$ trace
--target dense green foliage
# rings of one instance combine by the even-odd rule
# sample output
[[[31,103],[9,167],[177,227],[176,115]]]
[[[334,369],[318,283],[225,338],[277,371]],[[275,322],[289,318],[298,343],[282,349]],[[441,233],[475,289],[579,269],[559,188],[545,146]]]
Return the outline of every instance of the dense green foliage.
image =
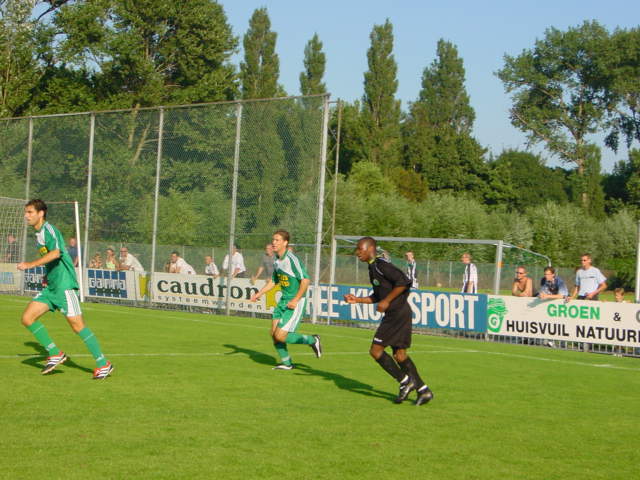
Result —
[[[640,137],[640,28],[608,30],[594,20],[565,30],[550,27],[534,45],[518,54],[507,53],[497,74],[512,97],[511,121],[535,143],[565,161],[564,168],[549,168],[542,156],[514,149],[493,156],[473,137],[475,115],[466,86],[464,63],[455,44],[442,38],[436,45],[434,59],[423,71],[420,91],[403,113],[396,95],[398,85],[392,23],[388,20],[372,28],[361,100],[343,104],[341,122],[339,179],[337,233],[501,238],[544,253],[565,266],[574,265],[581,250],[592,250],[600,266],[616,267],[633,259],[633,226],[640,210],[640,152],[632,149],[628,159],[619,161],[611,175],[600,172],[601,149],[592,142],[592,134],[606,135],[606,148],[617,149],[621,141],[632,146]],[[148,242],[151,235],[155,165],[158,145],[158,114],[142,107],[282,96],[276,39],[266,7],[256,9],[242,40],[243,59],[236,67],[231,60],[241,42],[232,32],[222,5],[216,1],[118,0],[34,2],[43,14],[33,18],[31,0],[0,1],[0,117],[94,110],[131,109],[124,113],[96,115],[91,217],[96,239]],[[307,174],[317,157],[317,138],[319,101],[245,106],[241,155],[238,234],[264,233],[285,222],[290,229],[311,232],[317,178]],[[161,243],[219,244],[229,226],[230,186],[237,107],[231,104],[214,112],[194,109],[166,111],[159,209]],[[34,170],[29,193],[59,200],[85,198],[89,121],[70,118],[34,121]],[[0,127],[0,183],[3,195],[21,196],[25,188],[27,124],[6,119]],[[299,90],[306,95],[326,92],[324,76],[327,60],[317,33],[306,43]],[[444,247],[433,255],[458,254]],[[337,127],[337,108],[331,118],[332,129]]]
[[[613,399],[622,405],[633,405],[640,394],[637,360],[517,345],[420,335],[414,336],[411,357],[436,395],[430,404],[416,408],[411,401],[395,406],[396,384],[369,356],[371,330],[302,324],[301,332],[322,335],[325,354],[317,360],[306,345],[288,347],[298,368],[290,372],[272,371],[276,355],[268,336],[270,320],[84,304],[85,317],[116,369],[105,381],[91,381],[92,357],[59,314],[47,314],[43,320],[54,340],[71,358],[48,377],[38,373],[45,357],[31,335],[17,321],[28,299],[4,296],[0,316],[0,366],[4,382],[0,392],[2,440],[2,477],[72,479],[107,478],[166,479],[189,478],[259,479],[374,479],[398,477],[399,464],[407,471],[406,478],[430,476],[443,480],[469,478],[480,480],[508,479],[581,478],[587,472],[590,479],[633,478],[637,471],[637,447],[634,442],[609,441],[637,435],[640,414],[633,408],[602,408]],[[73,448],[57,448],[53,455],[31,455],[24,445],[60,438],[72,439]],[[400,429],[409,429],[406,442],[394,441]],[[286,466],[273,450],[287,452]]]

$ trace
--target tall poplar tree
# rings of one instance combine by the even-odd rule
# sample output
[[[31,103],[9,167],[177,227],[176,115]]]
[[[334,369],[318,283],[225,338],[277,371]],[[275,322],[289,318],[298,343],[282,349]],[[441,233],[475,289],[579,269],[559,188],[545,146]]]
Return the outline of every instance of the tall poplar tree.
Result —
[[[275,97],[279,92],[278,82],[279,74],[279,59],[275,51],[277,33],[271,31],[271,23],[266,8],[263,7],[255,10],[249,22],[249,27],[243,39],[244,59],[240,66],[240,76],[242,88],[242,97],[246,99],[253,98],[268,98]]]
[[[393,55],[393,28],[388,18],[383,25],[375,25],[370,35],[371,45],[367,53],[369,70],[364,74],[364,93],[362,101],[362,118],[365,135],[363,139],[363,150],[367,160],[381,166],[383,171],[387,172],[394,167],[400,165],[401,155],[400,120],[401,116],[400,101],[395,98],[398,86],[397,75],[397,65]]]
[[[322,80],[324,75],[326,62],[325,54],[322,50],[323,45],[316,33],[304,48],[304,65],[305,69],[300,75],[300,90],[303,95],[309,95],[326,93],[326,87]]]
[[[455,45],[442,39],[437,44],[436,59],[423,72],[422,87],[417,100],[411,104],[408,117],[404,125],[406,163],[423,174],[432,190],[470,191],[479,194],[484,190],[487,171],[483,158],[485,151],[471,135],[475,113],[469,102],[469,97],[465,85],[465,68]]]

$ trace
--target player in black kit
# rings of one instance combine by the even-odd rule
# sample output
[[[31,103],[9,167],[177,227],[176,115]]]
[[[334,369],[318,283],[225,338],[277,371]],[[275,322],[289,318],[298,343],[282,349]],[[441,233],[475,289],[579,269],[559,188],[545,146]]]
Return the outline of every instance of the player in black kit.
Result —
[[[406,351],[411,345],[412,324],[411,320],[412,316],[411,309],[407,301],[412,281],[399,269],[383,258],[376,256],[377,242],[371,237],[363,237],[358,242],[355,254],[360,261],[368,263],[369,275],[374,293],[368,297],[357,297],[351,294],[344,295],[345,302],[352,303],[378,304],[377,310],[384,315],[374,337],[370,350],[370,354],[382,368],[400,383],[399,393],[394,403],[402,403],[413,390],[417,390],[416,406],[430,402],[434,394],[419,376],[417,369]],[[391,345],[393,352],[393,359],[384,349]]]

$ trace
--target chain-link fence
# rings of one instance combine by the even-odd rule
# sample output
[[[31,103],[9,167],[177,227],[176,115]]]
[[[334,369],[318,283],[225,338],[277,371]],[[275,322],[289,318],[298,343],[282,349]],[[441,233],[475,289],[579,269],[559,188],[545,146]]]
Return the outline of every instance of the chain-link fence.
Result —
[[[80,235],[85,253],[85,267],[98,253],[104,261],[107,248],[113,248],[117,257],[122,246],[138,259],[146,271],[162,272],[172,251],[177,251],[199,274],[204,272],[204,256],[210,255],[219,268],[234,244],[244,256],[248,276],[259,267],[264,247],[274,230],[281,228],[291,231],[293,243],[313,245],[304,252],[309,272],[313,279],[318,261],[322,211],[328,113],[328,95],[91,113],[43,116],[0,121],[0,179],[3,195],[18,198],[42,198],[47,202],[78,201],[81,207]],[[73,215],[55,215],[55,224],[68,236],[73,230]]]

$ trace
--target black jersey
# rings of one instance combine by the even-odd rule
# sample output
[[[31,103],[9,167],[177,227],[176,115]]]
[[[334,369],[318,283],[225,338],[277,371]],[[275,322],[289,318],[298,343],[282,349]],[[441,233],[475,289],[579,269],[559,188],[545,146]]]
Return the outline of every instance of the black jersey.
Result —
[[[390,303],[387,313],[399,310],[407,305],[407,300],[412,281],[404,272],[388,261],[381,257],[377,257],[373,262],[368,264],[370,281],[373,287],[373,293],[370,297],[375,304],[387,297],[394,288],[400,286],[408,287],[397,297]]]

